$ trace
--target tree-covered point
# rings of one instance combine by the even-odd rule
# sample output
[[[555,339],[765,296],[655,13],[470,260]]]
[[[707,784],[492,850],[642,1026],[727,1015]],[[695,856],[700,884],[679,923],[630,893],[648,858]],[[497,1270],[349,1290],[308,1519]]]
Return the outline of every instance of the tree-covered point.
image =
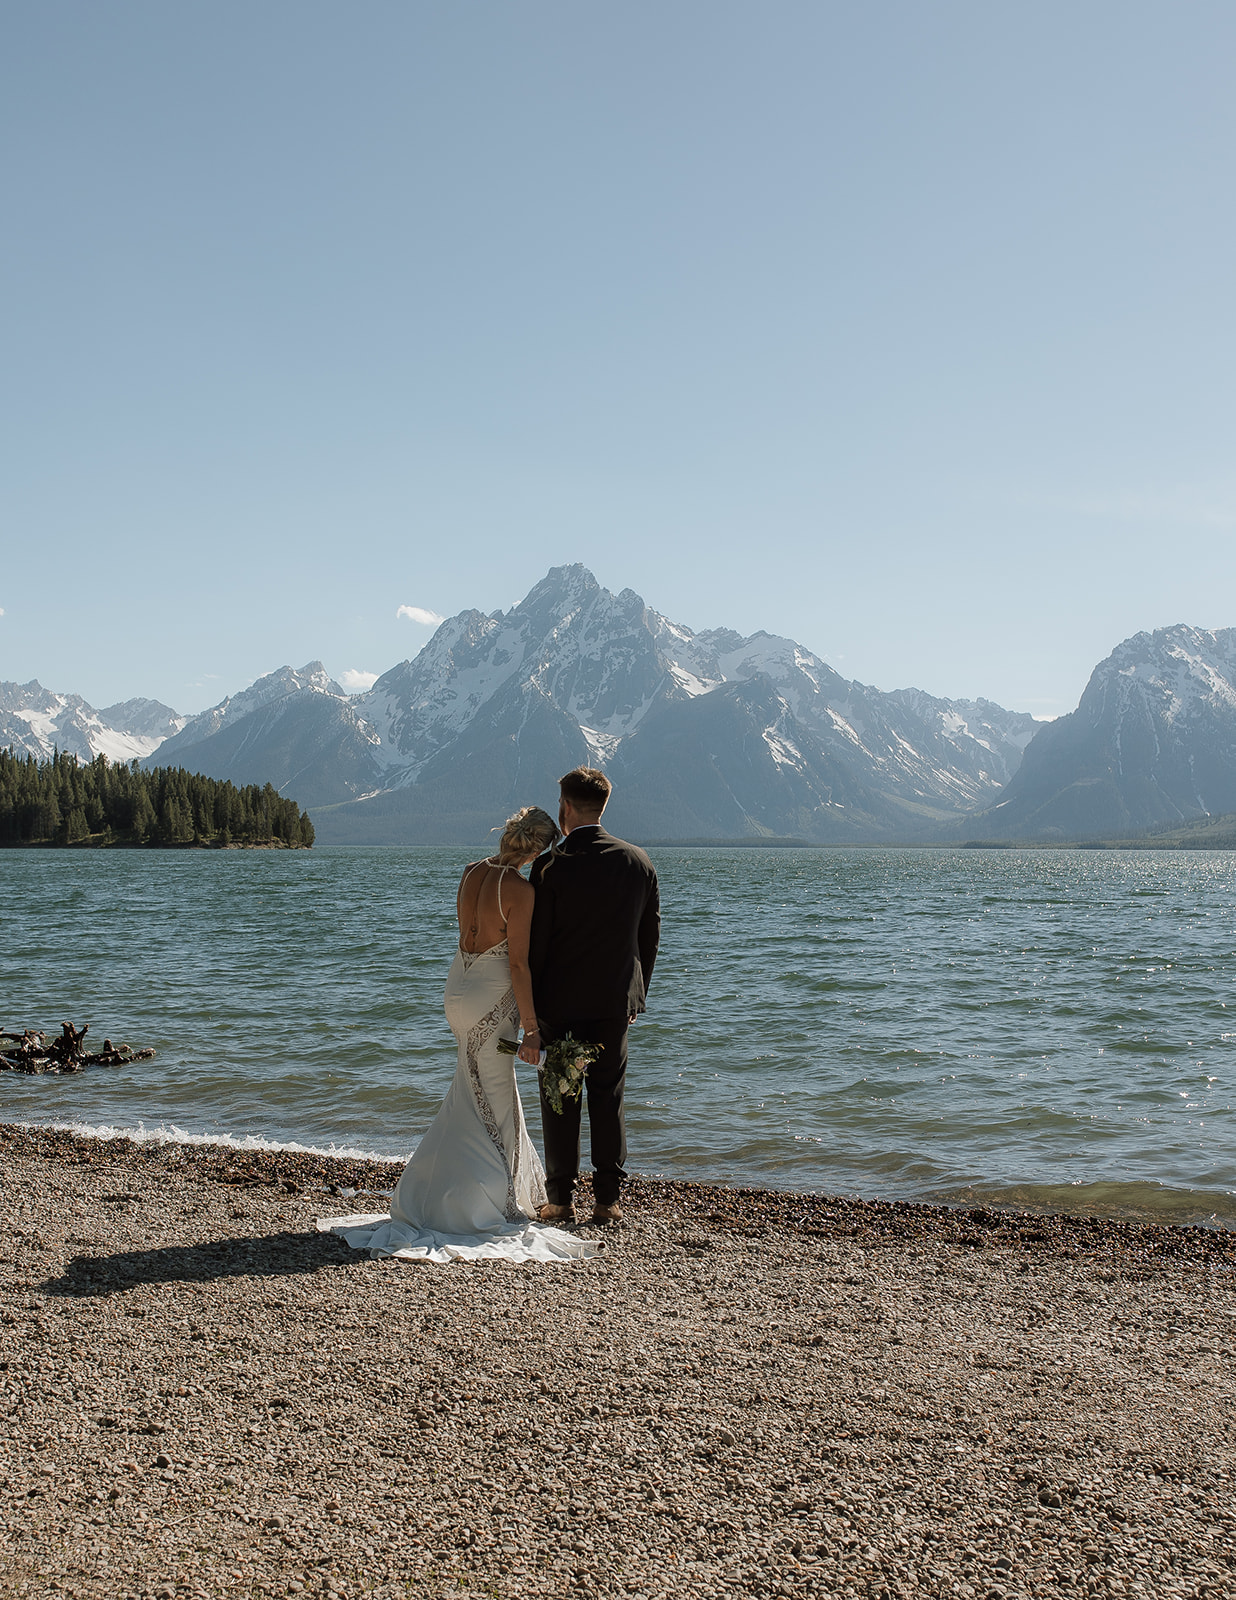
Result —
[[[142,771],[137,764],[112,763],[102,754],[83,766],[71,755],[58,753],[46,761],[0,749],[0,845],[90,846],[133,845],[153,847],[236,846],[309,847],[315,838],[312,823],[295,801],[282,797],[270,784],[240,787],[178,768]]]

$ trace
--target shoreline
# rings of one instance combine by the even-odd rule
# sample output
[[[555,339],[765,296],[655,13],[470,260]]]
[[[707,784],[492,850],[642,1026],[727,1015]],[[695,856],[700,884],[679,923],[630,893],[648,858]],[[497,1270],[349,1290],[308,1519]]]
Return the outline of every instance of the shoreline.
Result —
[[[0,1594],[152,1599],[225,1595],[661,1597],[739,1595],[982,1596],[984,1600],[1110,1592],[1222,1597],[1236,1584],[1236,1236],[1213,1229],[841,1199],[638,1179],[624,1192],[625,1226],[584,1232],[605,1239],[605,1255],[576,1265],[414,1265],[361,1258],[313,1223],[353,1208],[336,1190],[387,1186],[399,1163],[118,1140],[0,1125],[2,1393],[9,1420],[0,1450],[6,1504],[0,1548]]]
[[[0,849],[33,850],[140,850],[149,851],[311,849],[312,845],[273,839],[248,842],[224,842],[219,839],[178,841],[139,842],[131,838],[122,838],[99,833],[68,841],[45,838],[36,840],[0,839]]]
[[[623,1186],[624,1205],[672,1211],[678,1217],[749,1229],[753,1224],[816,1236],[852,1237],[860,1240],[937,1241],[973,1250],[1030,1243],[1071,1256],[1168,1259],[1236,1270],[1236,1227],[1223,1223],[1181,1222],[1009,1204],[893,1200],[635,1174]],[[130,1133],[85,1134],[69,1128],[0,1122],[0,1157],[14,1144],[45,1159],[88,1165],[116,1163],[168,1172],[229,1187],[277,1190],[286,1195],[318,1194],[348,1200],[368,1194],[379,1200],[393,1191],[405,1159],[287,1147],[249,1148],[239,1143],[131,1137]],[[585,1170],[580,1193],[586,1203],[591,1183]]]
[[[1101,1179],[1089,1184],[1017,1182],[998,1189],[993,1182],[974,1178],[946,1198],[892,1198],[815,1188],[784,1188],[758,1179],[674,1178],[661,1173],[635,1173],[626,1183],[686,1190],[783,1197],[788,1202],[883,1207],[903,1212],[963,1214],[991,1212],[1001,1217],[1070,1218],[1079,1223],[1108,1222],[1167,1228],[1194,1228],[1236,1236],[1236,1209],[1222,1215],[1220,1207],[1233,1204],[1230,1192],[1188,1188],[1172,1189],[1160,1183],[1120,1184]],[[0,1130],[65,1135],[76,1139],[120,1144],[135,1151],[168,1147],[219,1152],[242,1165],[251,1159],[285,1164],[289,1173],[307,1173],[324,1182],[376,1193],[392,1190],[407,1156],[273,1141],[256,1135],[251,1144],[245,1136],[197,1134],[181,1129],[147,1129],[105,1124],[97,1126],[61,1118],[51,1121],[0,1120]],[[1144,1189],[1161,1203],[1139,1205],[1126,1197],[1131,1189]],[[347,1168],[352,1177],[330,1176]],[[1124,1192],[1126,1198],[1112,1198],[1113,1192]]]

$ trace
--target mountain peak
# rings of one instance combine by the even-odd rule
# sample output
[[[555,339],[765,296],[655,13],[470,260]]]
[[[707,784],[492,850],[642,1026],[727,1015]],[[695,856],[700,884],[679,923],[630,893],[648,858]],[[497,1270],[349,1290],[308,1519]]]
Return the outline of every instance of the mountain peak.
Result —
[[[1173,716],[1188,711],[1198,701],[1220,701],[1233,704],[1236,681],[1236,629],[1209,631],[1181,623],[1151,632],[1141,632],[1121,642],[1094,670],[1078,710],[1092,717],[1118,684],[1123,697],[1135,692],[1169,697]]]
[[[1103,833],[1110,837],[1236,810],[1236,629],[1209,631],[1183,623],[1125,638],[1094,670],[1075,712],[1039,728],[999,807],[979,822],[993,832],[1022,837],[1069,838]]]
[[[297,670],[285,665],[259,678],[233,698],[232,703],[256,697],[265,700],[306,689],[310,689],[336,697],[344,696],[347,692],[330,677],[321,660],[312,660]]]
[[[170,708],[153,701],[135,700],[98,711],[76,694],[61,694],[45,689],[36,679],[23,685],[0,683],[0,747],[7,746],[42,759],[57,749],[85,762],[102,753],[113,761],[127,761],[149,755],[159,744],[186,721]]]
[[[571,614],[603,591],[591,571],[579,563],[552,568],[507,615],[536,616],[553,611],[566,615]]]

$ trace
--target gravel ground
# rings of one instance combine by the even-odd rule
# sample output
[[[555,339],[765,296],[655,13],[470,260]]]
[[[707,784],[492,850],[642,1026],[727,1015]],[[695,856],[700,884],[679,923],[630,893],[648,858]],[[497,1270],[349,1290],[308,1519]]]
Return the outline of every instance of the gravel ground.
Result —
[[[308,1157],[82,1139],[63,1133],[0,1127],[0,1493],[0,1593],[177,1599],[193,1595],[485,1596],[952,1595],[1236,1595],[1236,1235],[1195,1229],[899,1205],[639,1181],[624,1195],[628,1223],[605,1231],[606,1255],[578,1265],[414,1265],[366,1260],[313,1229],[315,1217],[356,1209],[331,1189],[392,1186],[398,1169]]]

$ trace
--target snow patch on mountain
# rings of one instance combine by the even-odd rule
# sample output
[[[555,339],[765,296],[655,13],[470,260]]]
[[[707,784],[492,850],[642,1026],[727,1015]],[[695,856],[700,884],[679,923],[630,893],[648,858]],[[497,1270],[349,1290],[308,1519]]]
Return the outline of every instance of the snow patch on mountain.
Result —
[[[1117,695],[1125,705],[1138,696],[1155,702],[1160,713],[1169,721],[1193,715],[1201,704],[1236,710],[1236,628],[1211,632],[1180,624],[1150,633],[1142,632],[1123,642],[1096,671],[1095,678],[1102,676],[1104,693]]]
[[[298,670],[286,666],[261,677],[245,689],[184,722],[182,745],[205,738],[269,705],[292,696],[307,693],[321,694],[338,699],[352,699],[342,687],[329,677],[321,661],[313,661]]]
[[[1180,624],[1125,639],[1094,671],[1075,711],[1040,728],[1000,805],[993,805],[977,823],[993,832],[1030,838],[1112,837],[1236,810],[1236,628],[1212,632]]]
[[[181,729],[188,720],[160,702],[144,699],[131,700],[99,712],[79,696],[46,690],[36,679],[26,684],[0,683],[0,744],[45,760],[58,750],[74,755],[78,760],[88,761],[101,754],[113,761],[126,762],[148,756],[167,738]]]

